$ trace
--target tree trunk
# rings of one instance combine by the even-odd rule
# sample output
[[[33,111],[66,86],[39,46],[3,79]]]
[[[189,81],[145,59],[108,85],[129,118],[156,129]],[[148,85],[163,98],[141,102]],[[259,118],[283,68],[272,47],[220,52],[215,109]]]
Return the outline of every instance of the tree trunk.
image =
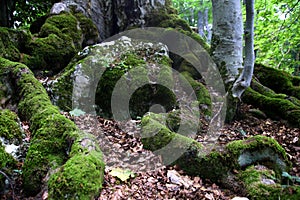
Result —
[[[198,33],[201,37],[205,37],[204,32],[204,22],[203,24],[204,20],[204,13],[202,11],[198,11],[198,21],[197,25],[198,29]]]
[[[228,105],[226,121],[231,121],[236,113],[237,105],[238,100],[233,96],[232,91],[232,86],[235,81],[238,77],[240,73],[240,69],[243,69],[242,47],[243,41],[243,30],[242,15],[240,1],[232,0],[212,0],[213,14],[213,33],[211,49],[211,53],[212,57],[220,71],[222,77],[224,81],[227,91],[228,101]]]
[[[254,59],[255,61],[254,54],[254,0],[246,0],[246,18],[245,39],[245,56],[244,69],[242,73],[235,83],[234,83],[232,91],[234,97],[236,97],[240,98],[243,92],[244,92],[247,87],[249,87],[251,82],[254,68]]]
[[[12,16],[13,18],[13,13],[15,5],[15,0],[1,0],[0,3],[0,26],[7,27],[12,27],[13,25],[13,21]]]

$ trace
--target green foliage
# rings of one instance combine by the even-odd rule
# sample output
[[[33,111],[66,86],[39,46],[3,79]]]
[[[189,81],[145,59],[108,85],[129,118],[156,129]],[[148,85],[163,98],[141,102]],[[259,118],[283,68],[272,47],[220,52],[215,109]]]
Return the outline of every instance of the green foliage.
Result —
[[[257,51],[257,61],[270,66],[288,71],[289,72],[293,72],[297,75],[300,75],[299,66],[300,63],[299,58],[300,41],[299,30],[299,24],[300,6],[299,1],[295,0],[282,1],[276,0],[264,1],[266,0],[257,0],[255,3],[256,14],[255,25],[255,47]]]
[[[212,21],[212,10],[211,1],[209,0],[172,0],[173,4],[173,5],[179,12],[179,16],[183,19],[187,21],[192,26],[197,26],[198,16],[198,12],[201,11],[203,12],[207,7],[209,10],[208,19],[209,17],[208,22],[211,23]]]
[[[14,14],[14,24],[17,28],[21,26],[26,27],[30,26],[30,24],[38,18],[48,13],[55,2],[59,2],[56,0],[45,1],[41,0],[28,0],[24,1],[16,1],[15,9]]]

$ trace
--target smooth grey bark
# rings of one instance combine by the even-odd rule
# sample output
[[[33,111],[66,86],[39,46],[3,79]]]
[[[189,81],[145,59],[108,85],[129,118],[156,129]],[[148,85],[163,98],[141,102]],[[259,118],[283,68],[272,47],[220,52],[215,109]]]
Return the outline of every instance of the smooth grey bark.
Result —
[[[213,24],[212,53],[212,57],[218,67],[220,71],[226,86],[232,85],[239,75],[239,71],[243,68],[243,59],[242,55],[243,45],[243,32],[242,13],[241,8],[240,1],[234,0],[212,0],[213,16]]]
[[[204,15],[202,11],[198,11],[198,21],[197,26],[198,30],[198,34],[203,38],[205,37],[204,30],[204,22],[203,24],[204,20],[204,16],[202,15]]]
[[[232,89],[232,93],[234,97],[236,97],[240,98],[245,89],[250,86],[254,69],[254,63],[255,59],[254,52],[254,6],[254,0],[247,0],[245,1],[246,7],[246,24],[244,38],[245,36],[245,47],[244,49],[245,53],[244,68],[241,74],[234,84]]]

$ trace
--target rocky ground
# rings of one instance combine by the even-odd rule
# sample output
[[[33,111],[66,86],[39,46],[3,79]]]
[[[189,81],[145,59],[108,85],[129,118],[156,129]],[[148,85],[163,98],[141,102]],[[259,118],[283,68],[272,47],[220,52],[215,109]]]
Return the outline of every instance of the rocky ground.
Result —
[[[169,167],[163,166],[160,162],[160,158],[148,151],[144,150],[139,137],[139,120],[131,121],[127,123],[120,123],[102,118],[85,115],[78,117],[71,117],[68,112],[63,114],[70,118],[83,130],[93,133],[103,148],[104,156],[107,166],[105,173],[105,180],[102,191],[96,199],[102,200],[109,199],[117,200],[126,199],[206,199],[210,200],[219,199],[231,199],[240,195],[227,190],[209,180],[204,180],[199,177],[192,177],[187,175],[175,166]],[[290,174],[294,176],[300,176],[300,147],[296,145],[300,135],[300,128],[290,128],[284,121],[276,121],[260,116],[260,118],[255,117],[249,113],[253,111],[253,107],[243,104],[239,118],[230,124],[226,124],[222,129],[218,142],[222,145],[234,140],[238,140],[259,134],[274,138],[284,147],[293,166]],[[2,200],[7,199],[36,199],[23,197],[21,174],[16,172],[16,176],[12,179],[7,193],[1,197]],[[118,175],[111,172],[121,168],[124,173],[124,169],[131,173],[122,181]],[[30,134],[27,121],[21,123],[27,135],[26,140],[30,140]],[[45,190],[38,199],[47,199],[47,193]],[[203,119],[203,133],[208,124]],[[199,142],[203,141],[203,136],[199,135],[197,139]],[[19,162],[20,172],[22,167],[22,162]]]

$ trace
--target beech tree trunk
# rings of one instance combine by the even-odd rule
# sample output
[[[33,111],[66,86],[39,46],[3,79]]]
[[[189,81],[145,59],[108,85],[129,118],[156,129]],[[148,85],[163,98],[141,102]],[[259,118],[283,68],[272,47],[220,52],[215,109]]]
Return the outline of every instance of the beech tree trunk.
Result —
[[[244,69],[240,76],[234,84],[233,87],[232,92],[234,97],[236,97],[240,98],[242,94],[245,90],[248,86],[249,87],[251,82],[254,68],[254,59],[255,61],[254,54],[254,0],[247,0],[245,1],[246,7],[246,18],[245,39],[245,50],[244,48],[245,54]]]
[[[212,0],[213,14],[213,33],[211,49],[211,55],[219,69],[222,77],[224,81],[227,92],[227,112],[226,121],[228,122],[232,121],[236,113],[239,99],[242,94],[245,90],[250,85],[252,77],[254,64],[253,31],[254,32],[253,24],[254,22],[254,0],[247,0],[246,5],[247,17],[245,37],[245,66],[243,66],[243,31],[244,33],[242,14],[241,5],[240,1],[232,0]]]

